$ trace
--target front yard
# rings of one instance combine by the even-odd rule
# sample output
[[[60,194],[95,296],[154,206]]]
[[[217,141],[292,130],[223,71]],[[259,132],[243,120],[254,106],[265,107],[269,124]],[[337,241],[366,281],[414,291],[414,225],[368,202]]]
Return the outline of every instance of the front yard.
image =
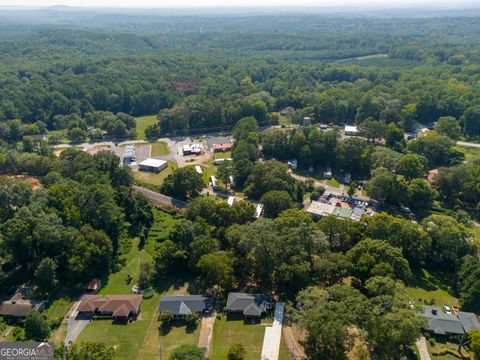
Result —
[[[227,320],[227,316],[222,316],[221,320],[216,318],[213,330],[213,338],[211,360],[223,360],[227,358],[228,351],[231,345],[237,343],[241,343],[247,352],[244,360],[258,360],[261,355],[264,335],[266,326],[271,326],[272,322],[271,319],[265,320],[258,324],[251,324],[245,323],[243,319],[235,320]]]
[[[167,168],[166,168],[159,173],[154,173],[141,171],[137,171],[133,172],[134,178],[140,182],[146,183],[152,185],[158,186],[162,185],[165,178],[173,172],[178,166],[174,162],[169,160]]]

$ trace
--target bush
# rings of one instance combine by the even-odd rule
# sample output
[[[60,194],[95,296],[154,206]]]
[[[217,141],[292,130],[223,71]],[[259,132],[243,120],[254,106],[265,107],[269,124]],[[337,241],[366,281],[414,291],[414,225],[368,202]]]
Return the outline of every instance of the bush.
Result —
[[[246,354],[246,352],[242,344],[240,343],[235,343],[230,346],[227,356],[227,360],[243,360]]]
[[[162,322],[162,326],[166,327],[170,326],[173,320],[173,314],[169,311],[165,311],[161,312],[158,319]]]
[[[57,329],[61,324],[63,319],[62,317],[59,317],[52,319],[49,321],[49,325],[52,330],[55,329]]]
[[[436,338],[430,338],[428,339],[431,346],[434,346],[436,342],[435,339]]]

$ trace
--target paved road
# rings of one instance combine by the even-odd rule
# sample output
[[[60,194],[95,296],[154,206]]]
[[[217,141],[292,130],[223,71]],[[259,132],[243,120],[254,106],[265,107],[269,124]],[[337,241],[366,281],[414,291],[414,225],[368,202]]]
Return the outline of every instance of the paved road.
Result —
[[[476,148],[480,148],[480,143],[473,143],[469,142],[457,141],[456,145],[457,144],[459,146],[469,147]]]
[[[416,341],[416,345],[419,351],[421,360],[431,360],[428,350],[425,337],[422,336],[421,338]]]
[[[136,191],[143,194],[144,195],[149,199],[153,201],[161,203],[166,205],[175,207],[180,209],[186,207],[186,203],[183,201],[176,199],[170,197],[153,191],[151,190],[134,185],[132,185],[132,188]]]

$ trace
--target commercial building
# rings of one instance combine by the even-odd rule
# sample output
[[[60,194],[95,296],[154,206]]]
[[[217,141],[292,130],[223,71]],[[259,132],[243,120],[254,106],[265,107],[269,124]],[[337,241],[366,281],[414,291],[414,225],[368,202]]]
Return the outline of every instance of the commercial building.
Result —
[[[359,134],[358,130],[356,126],[352,126],[346,125],[344,129],[344,134],[347,136],[357,136]]]
[[[158,173],[167,168],[168,164],[168,162],[163,160],[148,158],[140,163],[139,166],[139,170],[147,172],[151,172]]]

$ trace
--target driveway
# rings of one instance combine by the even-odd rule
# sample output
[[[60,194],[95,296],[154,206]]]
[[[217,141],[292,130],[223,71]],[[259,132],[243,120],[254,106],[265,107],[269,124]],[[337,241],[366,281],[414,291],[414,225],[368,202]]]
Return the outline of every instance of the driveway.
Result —
[[[480,148],[480,143],[473,143],[469,142],[457,141],[456,145],[460,146],[476,148]]]
[[[202,317],[201,323],[201,327],[198,342],[198,348],[205,348],[205,354],[208,358],[209,354],[210,356],[214,322],[216,318],[215,313],[213,313],[209,316]]]
[[[272,326],[265,329],[265,332],[261,357],[262,360],[278,360],[282,332],[282,328],[284,308],[284,302],[278,302],[275,307],[274,320]]]
[[[71,309],[68,316],[67,325],[67,334],[65,339],[65,343],[67,346],[71,343],[73,343],[80,334],[83,329],[89,324],[91,320],[90,316],[79,316],[78,313],[77,308],[80,303],[80,299],[79,301],[75,302]]]
[[[422,337],[416,341],[416,345],[419,351],[421,360],[431,360],[431,358],[428,351],[428,347],[427,346],[425,337]]]

